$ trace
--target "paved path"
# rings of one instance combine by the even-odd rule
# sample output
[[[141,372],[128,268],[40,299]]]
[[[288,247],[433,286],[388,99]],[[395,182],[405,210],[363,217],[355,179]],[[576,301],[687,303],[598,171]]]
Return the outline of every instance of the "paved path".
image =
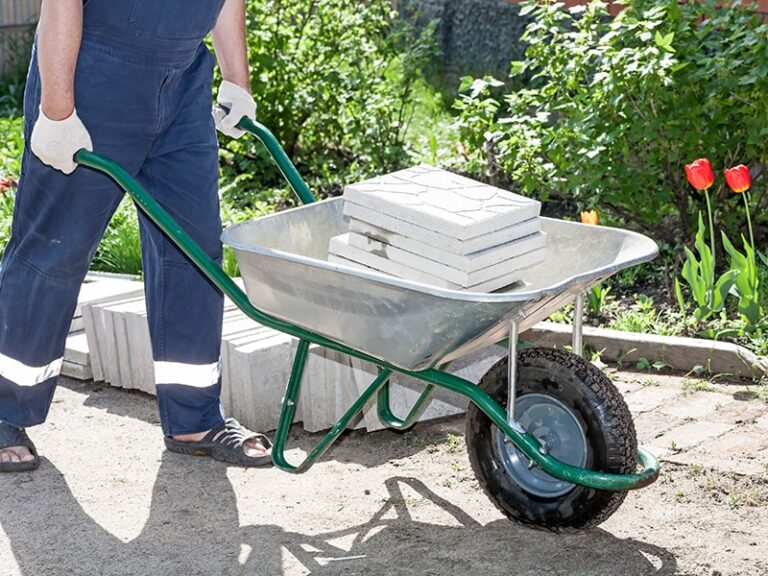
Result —
[[[310,473],[297,477],[274,470],[242,470],[164,452],[152,397],[68,380],[59,388],[47,425],[30,431],[45,459],[36,473],[0,476],[0,576],[89,575],[169,575],[220,574],[287,575],[324,574],[507,576],[516,575],[767,575],[768,553],[765,530],[768,521],[768,405],[752,386],[719,386],[712,390],[699,380],[622,372],[614,377],[635,413],[640,439],[665,458],[664,475],[652,488],[630,494],[621,509],[599,529],[572,535],[556,535],[523,528],[502,518],[476,486],[461,440],[464,425],[460,419],[420,426],[412,433],[347,434]],[[290,442],[305,451],[318,437],[297,431]]]

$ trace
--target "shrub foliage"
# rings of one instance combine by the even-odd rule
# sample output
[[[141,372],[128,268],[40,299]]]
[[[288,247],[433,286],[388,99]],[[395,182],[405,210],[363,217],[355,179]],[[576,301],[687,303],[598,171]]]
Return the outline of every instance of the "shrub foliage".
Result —
[[[248,40],[253,92],[258,105],[258,120],[271,129],[315,190],[324,193],[334,192],[346,179],[366,176],[400,166],[406,157],[404,138],[413,110],[413,89],[435,52],[434,24],[418,34],[393,11],[391,0],[371,0],[363,4],[354,0],[249,0],[248,5]],[[249,203],[254,194],[272,186],[283,186],[281,178],[259,145],[247,137],[238,141],[222,141],[225,180],[238,183],[227,192],[239,204]]]
[[[487,141],[497,142],[495,157],[504,173],[518,188],[545,199],[550,196],[574,199],[583,209],[597,206],[669,243],[690,239],[696,226],[697,210],[704,207],[703,198],[693,194],[685,178],[684,163],[705,155],[719,168],[748,163],[758,177],[753,188],[752,217],[764,218],[768,197],[762,172],[768,157],[768,25],[750,8],[737,1],[723,8],[711,1],[680,3],[676,0],[628,0],[626,10],[609,19],[604,2],[594,1],[581,9],[567,10],[560,4],[529,4],[523,9],[534,16],[524,35],[527,47],[524,61],[511,63],[512,90],[491,78],[466,80],[456,105],[465,142],[470,145],[469,168],[476,171],[487,162]],[[715,192],[716,219],[726,227],[742,226],[744,213],[738,199],[722,187]]]

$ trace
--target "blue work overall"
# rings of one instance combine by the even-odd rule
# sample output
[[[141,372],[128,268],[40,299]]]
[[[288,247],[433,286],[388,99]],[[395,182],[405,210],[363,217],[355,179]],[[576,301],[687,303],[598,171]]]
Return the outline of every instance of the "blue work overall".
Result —
[[[216,23],[224,0],[88,0],[84,4],[84,32],[76,69],[75,100],[77,111],[91,135],[95,152],[108,156],[126,168],[217,262],[221,260],[217,143],[211,112],[213,57],[202,41]],[[26,145],[23,157],[11,235],[0,269],[0,420],[22,428],[45,421],[62,363],[66,337],[75,310],[78,293],[102,235],[123,194],[108,177],[80,166],[69,177],[41,163]],[[206,431],[223,420],[220,398],[220,349],[223,296],[143,214],[140,218],[145,288],[160,413],[164,435],[175,435]],[[27,143],[38,115],[41,82],[34,50],[25,97],[25,134]]]

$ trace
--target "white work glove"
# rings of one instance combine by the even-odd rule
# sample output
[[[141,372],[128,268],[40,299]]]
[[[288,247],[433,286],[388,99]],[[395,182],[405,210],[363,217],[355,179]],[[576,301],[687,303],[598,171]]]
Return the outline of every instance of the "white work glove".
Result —
[[[81,149],[93,150],[92,140],[87,130],[78,116],[76,110],[66,119],[58,121],[52,120],[45,116],[41,106],[38,119],[32,131],[30,146],[33,153],[44,163],[68,175],[72,173],[78,166],[74,159],[74,155]]]
[[[256,104],[252,96],[241,86],[225,80],[221,82],[217,97],[217,103],[230,111],[228,113],[220,107],[216,107],[213,112],[216,128],[224,134],[236,139],[240,138],[246,132],[235,127],[244,116],[255,121],[256,117]]]

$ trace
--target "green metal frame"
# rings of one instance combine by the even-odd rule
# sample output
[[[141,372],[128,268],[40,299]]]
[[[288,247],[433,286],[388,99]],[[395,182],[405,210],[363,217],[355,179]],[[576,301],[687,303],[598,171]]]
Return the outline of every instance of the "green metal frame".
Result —
[[[437,385],[466,397],[483,411],[527,457],[549,474],[559,479],[597,489],[623,491],[650,485],[658,476],[660,467],[658,459],[641,448],[637,457],[644,468],[642,472],[623,475],[602,473],[567,465],[543,452],[537,439],[509,423],[506,412],[487,394],[471,382],[438,369],[431,369],[415,372],[401,369],[379,359],[292,324],[269,316],[252,305],[247,296],[219,266],[215,264],[178,224],[125,169],[111,160],[93,152],[81,150],[74,157],[78,163],[101,172],[112,178],[209,279],[249,317],[259,323],[298,338],[299,342],[274,439],[273,460],[276,466],[288,472],[300,473],[309,469],[332,444],[372,397],[377,394],[380,420],[389,427],[404,430],[413,425]],[[377,365],[381,370],[376,378],[299,465],[288,463],[285,454],[287,437],[294,415],[310,344],[316,344]],[[314,197],[272,133],[262,125],[244,118],[239,126],[256,137],[264,144],[284,176],[303,203],[315,202]],[[427,386],[406,418],[400,419],[391,412],[389,400],[389,378],[394,371],[425,381]]]

